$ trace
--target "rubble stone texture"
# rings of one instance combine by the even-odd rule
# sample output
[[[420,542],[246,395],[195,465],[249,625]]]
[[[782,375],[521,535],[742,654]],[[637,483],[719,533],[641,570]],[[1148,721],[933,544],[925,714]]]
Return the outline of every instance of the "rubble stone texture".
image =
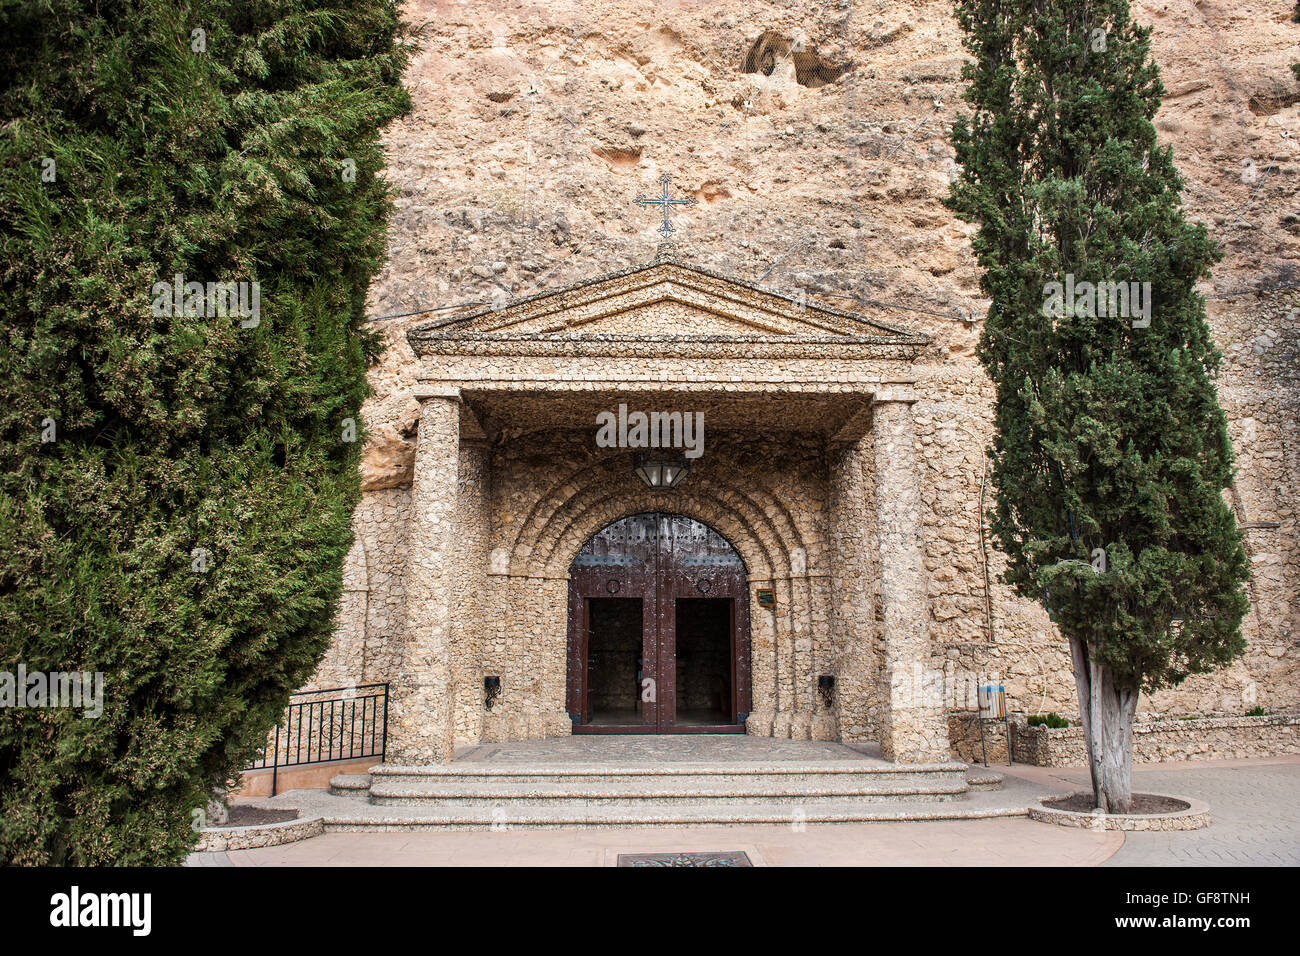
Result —
[[[1136,722],[1133,735],[1133,760],[1139,764],[1184,760],[1216,760],[1266,757],[1300,753],[1300,717],[1286,714],[1278,715],[1169,719]],[[1017,762],[1050,767],[1087,767],[1086,744],[1081,728],[1028,727],[1024,722],[1012,722],[1012,752]]]
[[[408,78],[416,109],[388,130],[389,177],[400,192],[386,269],[372,288],[371,315],[440,311],[376,321],[390,348],[372,374],[363,483],[336,642],[312,686],[394,681],[396,746],[435,760],[454,742],[567,734],[563,704],[567,563],[592,532],[632,511],[675,510],[712,524],[746,557],[752,586],[776,588],[776,612],[752,608],[754,704],[750,733],[897,742],[903,755],[947,749],[947,713],[973,710],[979,681],[1004,684],[1011,711],[1077,713],[1067,647],[1039,607],[998,582],[1003,559],[981,534],[981,508],[990,506],[982,456],[991,434],[992,388],[973,353],[984,311],[967,226],[939,205],[955,172],[945,129],[960,110],[961,37],[947,2],[554,3],[409,2],[405,17],[428,26]],[[1155,126],[1186,177],[1185,206],[1221,244],[1225,257],[1205,287],[1213,331],[1226,359],[1218,384],[1239,457],[1232,499],[1252,563],[1246,656],[1230,667],[1141,700],[1143,715],[1227,714],[1300,707],[1296,501],[1300,499],[1300,295],[1294,287],[1300,255],[1300,93],[1290,69],[1300,37],[1285,0],[1243,9],[1225,0],[1134,3],[1134,18],[1150,26],[1167,93]],[[673,407],[707,412],[706,453],[679,491],[655,497],[632,480],[626,453],[594,448],[594,414],[632,393],[673,393]],[[658,194],[660,174],[671,174],[673,195],[699,202],[673,212],[678,261],[715,276],[677,283],[677,299],[632,302],[626,289],[603,287],[623,312],[581,298],[591,279],[653,261],[661,217],[632,200]],[[423,362],[411,347],[439,336],[410,330],[483,312],[501,318],[534,293],[571,288],[565,307],[517,329],[547,340],[532,348],[502,340],[431,345]],[[881,349],[810,342],[762,345],[744,337],[800,338],[799,323],[825,305],[918,334]],[[893,468],[914,468],[918,563],[899,569],[884,562],[911,547],[888,523],[913,504],[880,497]],[[897,697],[900,659],[937,679],[942,705]],[[418,398],[419,381],[462,388],[458,444],[449,439],[448,400]],[[727,289],[731,278],[784,295],[789,311]],[[878,453],[882,440],[898,449],[901,408],[909,408],[912,456]],[[537,371],[568,377],[564,402],[538,392]],[[505,693],[491,712],[482,708],[482,676],[502,675]],[[837,676],[833,718],[818,709],[816,678]],[[871,405],[888,384],[910,388],[915,402]],[[477,374],[516,394],[506,399],[463,387]],[[850,338],[854,321],[826,313],[826,337]],[[580,335],[607,337],[601,355],[584,357]],[[715,358],[681,339],[692,335],[717,337]],[[428,415],[439,423],[429,437],[430,474],[420,475]],[[861,431],[850,440],[828,432],[827,422]]]

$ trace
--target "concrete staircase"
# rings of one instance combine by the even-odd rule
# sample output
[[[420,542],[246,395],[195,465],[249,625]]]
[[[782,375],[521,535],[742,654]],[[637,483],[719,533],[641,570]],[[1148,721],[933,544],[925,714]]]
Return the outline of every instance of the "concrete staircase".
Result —
[[[854,759],[809,762],[686,764],[621,766],[572,764],[526,765],[457,762],[442,766],[377,766],[367,775],[340,775],[331,780],[331,808],[324,809],[326,830],[375,830],[516,828],[575,828],[713,825],[751,823],[784,824],[963,818],[1014,815],[995,805],[971,804],[971,789],[987,790],[1000,785],[997,776],[983,772],[968,783],[965,764],[893,765],[880,760]]]

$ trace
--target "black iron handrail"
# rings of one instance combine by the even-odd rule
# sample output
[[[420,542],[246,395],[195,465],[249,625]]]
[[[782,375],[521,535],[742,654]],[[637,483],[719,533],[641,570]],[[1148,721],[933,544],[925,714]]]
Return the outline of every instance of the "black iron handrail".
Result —
[[[276,726],[274,740],[246,770],[272,768],[272,797],[277,793],[279,767],[291,767],[339,760],[377,757],[382,762],[386,747],[388,692],[388,682],[350,687],[331,688],[292,694],[283,720]]]

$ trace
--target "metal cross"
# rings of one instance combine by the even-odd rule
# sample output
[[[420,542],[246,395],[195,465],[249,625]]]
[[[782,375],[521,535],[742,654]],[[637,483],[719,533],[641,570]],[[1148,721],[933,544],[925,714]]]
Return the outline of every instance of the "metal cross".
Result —
[[[662,206],[663,222],[658,231],[666,238],[674,231],[669,219],[670,207],[674,205],[692,205],[696,203],[696,199],[680,199],[670,198],[669,194],[670,176],[666,173],[660,176],[658,181],[662,186],[662,196],[649,198],[643,197],[638,197],[634,200],[636,204],[657,205]]]

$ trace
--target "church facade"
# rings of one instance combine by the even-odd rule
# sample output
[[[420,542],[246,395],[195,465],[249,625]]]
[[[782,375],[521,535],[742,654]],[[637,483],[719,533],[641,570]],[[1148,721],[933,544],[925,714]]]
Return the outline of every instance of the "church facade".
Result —
[[[768,289],[701,266],[664,243],[651,261],[554,290],[412,327],[405,335],[415,355],[413,465],[406,483],[367,493],[358,514],[336,638],[311,687],[382,682],[389,683],[387,761],[405,766],[448,762],[458,746],[579,734],[720,733],[878,744],[882,757],[907,764],[950,760],[954,734],[970,734],[978,684],[1003,683],[1012,710],[1069,712],[1073,690],[1068,653],[1041,610],[996,582],[1002,562],[986,536],[983,449],[989,436],[958,423],[936,429],[936,409],[964,396],[975,421],[990,408],[986,381],[947,381],[918,365],[929,335]],[[1199,711],[1244,712],[1272,660],[1248,618],[1248,660],[1144,702],[1143,712],[1186,711],[1190,700],[1211,701]]]
[[[909,762],[948,759],[944,711],[917,696],[908,678],[930,655],[912,413],[916,383],[910,362],[927,342],[925,335],[777,294],[694,266],[662,248],[653,262],[511,304],[412,329],[407,336],[419,360],[419,422],[406,544],[404,639],[392,678],[389,759],[410,764],[448,760],[456,743],[596,732],[735,732],[800,739],[878,740],[886,757]],[[694,458],[636,433],[639,414],[672,432],[679,420],[702,424]],[[622,407],[624,443],[597,442],[599,425]]]

